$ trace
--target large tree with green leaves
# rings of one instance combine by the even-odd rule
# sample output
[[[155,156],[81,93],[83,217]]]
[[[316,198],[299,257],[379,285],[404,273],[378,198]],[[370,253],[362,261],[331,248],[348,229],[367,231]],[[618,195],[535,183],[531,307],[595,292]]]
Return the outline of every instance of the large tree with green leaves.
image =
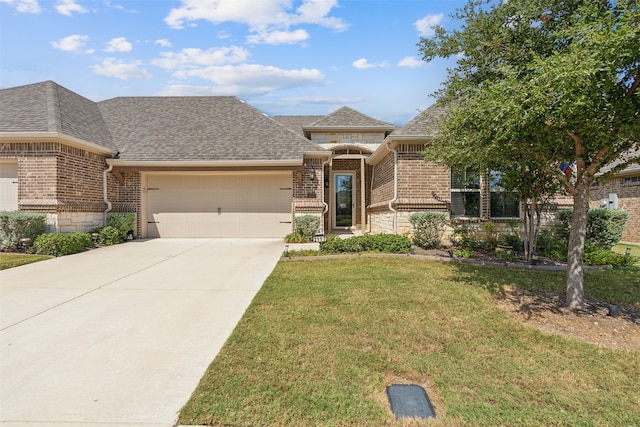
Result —
[[[495,0],[471,1],[453,16],[465,22],[459,29],[449,32],[438,26],[433,38],[420,40],[419,47],[424,59],[429,61],[436,57],[458,57],[457,65],[449,73],[442,90],[436,94],[439,104],[447,107],[438,142],[428,150],[427,157],[454,166],[467,165],[502,171],[513,187],[533,205],[536,197],[551,194],[561,185],[573,198],[574,212],[569,243],[567,285],[567,306],[580,309],[584,302],[582,263],[590,187],[606,165],[618,164],[599,179],[605,179],[639,158],[627,155],[640,149],[640,12],[637,0]],[[573,174],[565,174],[557,167],[563,163],[572,163]]]

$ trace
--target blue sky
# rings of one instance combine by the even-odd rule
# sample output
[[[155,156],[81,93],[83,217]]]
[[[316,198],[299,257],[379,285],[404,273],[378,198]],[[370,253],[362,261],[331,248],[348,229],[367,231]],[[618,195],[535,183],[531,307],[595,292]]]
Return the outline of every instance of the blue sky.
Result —
[[[326,114],[345,105],[381,120],[402,125],[434,102],[430,94],[439,88],[453,62],[439,59],[427,64],[420,60],[416,45],[421,35],[429,37],[435,24],[450,29],[458,25],[449,15],[465,1],[458,0],[98,0],[0,0],[0,88],[51,80],[95,101],[121,96],[195,95],[235,95],[269,115],[305,115]]]

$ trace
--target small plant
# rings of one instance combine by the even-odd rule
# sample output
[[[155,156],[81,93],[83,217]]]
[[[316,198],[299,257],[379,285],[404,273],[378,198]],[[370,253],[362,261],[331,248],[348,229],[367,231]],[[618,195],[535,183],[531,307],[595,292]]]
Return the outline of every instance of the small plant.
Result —
[[[46,232],[46,215],[38,213],[15,211],[0,212],[0,250],[14,251],[18,249],[19,243],[21,238],[28,238],[34,241],[40,235]]]
[[[455,225],[452,238],[453,243],[457,246],[461,248],[472,250],[478,249],[480,246],[480,242],[475,235],[471,229],[465,224],[460,225]]]
[[[286,243],[305,243],[309,242],[309,239],[300,233],[296,232],[295,232],[287,234],[284,239]]]
[[[461,258],[467,258],[471,257],[472,253],[471,251],[467,249],[459,248],[460,249],[455,249],[453,252],[454,256]]]
[[[483,232],[483,239],[480,243],[481,247],[490,251],[495,250],[498,240],[498,234],[495,223],[490,221],[486,222],[482,222],[480,226]]]
[[[504,262],[514,262],[518,260],[518,256],[512,252],[510,251],[506,251],[504,252],[500,252],[496,255],[498,260]]]
[[[519,250],[522,251],[524,244],[523,242],[517,234],[510,233],[510,234],[501,235],[498,240],[498,243],[502,245],[508,246],[517,251]]]
[[[442,242],[442,238],[447,227],[447,214],[440,212],[417,212],[412,214],[409,218],[413,228],[413,240],[417,246],[427,249],[437,248],[441,246]]]
[[[98,243],[104,245],[110,245],[119,244],[123,242],[124,240],[122,236],[122,232],[116,228],[112,226],[106,226],[101,229],[99,233],[98,239]]]
[[[626,267],[633,266],[639,260],[635,257],[622,255],[606,249],[591,245],[585,245],[584,256],[584,263],[587,265],[610,265],[616,267]]]
[[[86,233],[71,232],[69,233],[47,233],[39,235],[34,242],[34,249],[37,254],[59,256],[67,255],[81,252],[92,245],[92,239],[90,234]]]
[[[120,243],[127,239],[129,233],[133,233],[133,231],[135,224],[135,213],[112,213],[109,217],[107,225],[117,230],[120,235],[121,239]]]

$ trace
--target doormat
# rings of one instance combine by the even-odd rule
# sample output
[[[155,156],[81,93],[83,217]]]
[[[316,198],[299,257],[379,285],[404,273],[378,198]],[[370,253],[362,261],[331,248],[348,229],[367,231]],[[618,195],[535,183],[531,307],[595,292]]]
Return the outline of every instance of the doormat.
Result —
[[[392,411],[397,419],[404,418],[436,418],[435,412],[428,396],[424,388],[418,385],[400,384],[387,386],[386,390]]]

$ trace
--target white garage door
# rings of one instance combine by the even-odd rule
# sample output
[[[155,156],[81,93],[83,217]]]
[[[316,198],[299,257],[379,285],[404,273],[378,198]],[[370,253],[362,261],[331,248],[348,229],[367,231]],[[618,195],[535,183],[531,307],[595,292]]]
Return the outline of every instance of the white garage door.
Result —
[[[18,167],[17,162],[0,162],[0,211],[13,211],[18,210]]]
[[[211,174],[203,175],[149,174],[147,180],[147,228],[149,237],[283,237],[292,231],[292,215],[291,211],[292,191],[292,174],[288,173],[254,174]]]

